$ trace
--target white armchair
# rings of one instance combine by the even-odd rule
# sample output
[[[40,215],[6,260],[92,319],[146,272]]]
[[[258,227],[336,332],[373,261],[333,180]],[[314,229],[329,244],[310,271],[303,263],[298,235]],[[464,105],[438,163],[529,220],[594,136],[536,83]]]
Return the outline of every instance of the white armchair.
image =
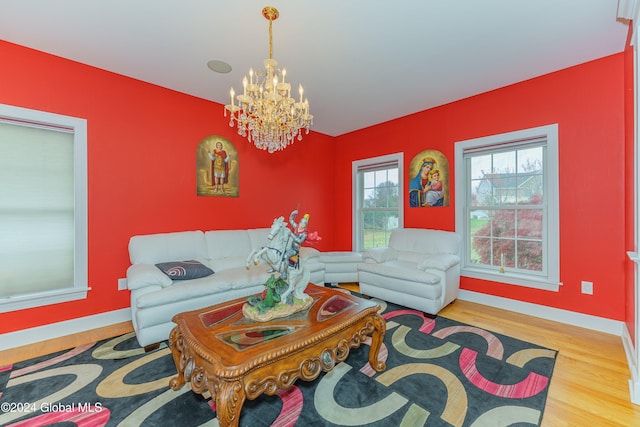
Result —
[[[456,299],[458,294],[460,277],[460,238],[456,233],[447,231],[411,228],[394,230],[390,236],[389,247],[368,250],[363,253],[363,262],[358,267],[359,288],[362,294],[415,309],[434,316],[444,307]]]

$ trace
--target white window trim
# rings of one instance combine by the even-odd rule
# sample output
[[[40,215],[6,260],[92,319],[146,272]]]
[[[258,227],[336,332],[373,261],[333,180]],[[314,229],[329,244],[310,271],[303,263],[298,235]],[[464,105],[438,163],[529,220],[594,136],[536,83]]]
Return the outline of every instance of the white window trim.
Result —
[[[47,126],[67,128],[72,130],[74,137],[74,177],[75,189],[74,210],[75,220],[74,265],[74,280],[73,287],[57,290],[18,295],[0,299],[0,312],[7,312],[82,299],[86,299],[87,293],[90,289],[88,285],[88,238],[87,217],[88,213],[87,204],[87,123],[85,119],[23,108],[4,104],[0,104],[0,118],[15,120],[20,120],[32,123],[40,123]]]
[[[464,151],[474,148],[490,146],[538,137],[545,137],[547,141],[547,155],[545,167],[545,172],[549,178],[545,180],[545,196],[548,204],[547,233],[545,241],[548,253],[548,264],[547,277],[543,278],[510,272],[501,273],[489,271],[464,265],[465,258],[461,267],[461,276],[557,292],[562,284],[560,280],[559,223],[559,185],[558,124],[553,124],[533,128],[461,141],[455,143],[455,159],[456,169],[455,173],[456,191],[455,200],[456,230],[467,242],[467,222],[464,214],[466,206],[466,190],[467,174],[463,159]]]
[[[405,192],[404,185],[404,167],[403,165],[404,153],[402,152],[390,154],[376,157],[353,161],[352,166],[352,251],[359,251],[357,245],[360,240],[360,231],[358,223],[358,217],[361,207],[359,203],[362,198],[360,194],[360,190],[358,182],[358,170],[364,166],[382,163],[386,163],[397,162],[398,168],[398,228],[404,228],[404,196]]]

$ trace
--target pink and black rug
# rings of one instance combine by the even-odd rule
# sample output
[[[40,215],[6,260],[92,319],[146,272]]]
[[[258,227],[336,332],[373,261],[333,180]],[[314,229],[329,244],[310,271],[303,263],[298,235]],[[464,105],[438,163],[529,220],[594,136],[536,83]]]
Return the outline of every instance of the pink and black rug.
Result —
[[[367,366],[368,345],[352,350],[347,360],[311,382],[298,381],[292,389],[274,396],[262,396],[255,400],[244,402],[239,425],[248,427],[271,426],[468,426],[472,427],[523,426],[540,426],[557,351],[441,317],[431,321],[417,312],[382,302],[388,327],[381,355],[386,358],[387,370],[377,374]],[[0,426],[157,426],[161,425],[194,426],[218,426],[214,400],[191,392],[188,385],[177,391],[170,390],[167,383],[177,373],[167,346],[146,354],[138,346],[134,334],[127,335],[0,368]]]

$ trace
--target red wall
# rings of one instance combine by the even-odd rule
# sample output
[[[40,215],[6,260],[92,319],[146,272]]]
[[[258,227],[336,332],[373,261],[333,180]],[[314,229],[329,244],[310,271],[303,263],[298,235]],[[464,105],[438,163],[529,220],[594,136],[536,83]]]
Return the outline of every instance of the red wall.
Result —
[[[467,278],[461,278],[460,288],[618,320],[625,320],[625,199],[624,54],[618,54],[584,64],[344,135],[337,138],[336,178],[338,182],[351,182],[351,161],[403,150],[405,166],[422,150],[435,149],[444,153],[449,161],[451,177],[455,175],[454,142],[463,140],[555,123],[559,123],[560,189],[560,242],[561,280],[563,285],[558,293]],[[454,186],[451,185],[451,206],[440,208],[409,208],[405,199],[405,226],[455,230]],[[338,218],[350,218],[351,192],[337,194]],[[340,248],[351,248],[351,221],[339,222]],[[594,296],[581,294],[581,280],[593,281]]]
[[[89,202],[89,284],[92,288],[87,300],[0,314],[0,334],[128,307],[128,291],[117,291],[117,279],[124,276],[128,265],[127,244],[131,235],[193,229],[225,229],[269,226],[275,216],[286,215],[300,203],[301,211],[311,213],[311,228],[319,231],[324,239],[316,246],[322,250],[351,249],[351,161],[401,151],[407,165],[416,154],[425,149],[440,149],[449,159],[452,177],[455,172],[453,145],[456,141],[559,122],[560,141],[561,279],[564,285],[558,293],[463,278],[461,288],[619,320],[625,319],[625,213],[624,54],[615,55],[335,138],[313,132],[284,152],[271,155],[253,148],[230,128],[220,105],[15,45],[0,41],[0,53],[4,66],[0,68],[0,102],[88,119]],[[197,197],[195,186],[195,149],[202,138],[213,133],[230,139],[238,150],[240,169],[240,198]],[[405,226],[454,230],[454,186],[451,182],[451,206],[431,209],[405,208]],[[580,280],[594,281],[594,296],[580,294]]]
[[[310,228],[320,231],[323,240],[316,246],[320,249],[330,248],[334,243],[330,232],[333,196],[331,174],[325,172],[333,157],[334,138],[313,132],[283,152],[270,155],[253,147],[228,126],[228,120],[223,117],[221,105],[15,45],[0,41],[0,103],[86,118],[88,126],[89,285],[92,289],[85,300],[0,314],[0,333],[4,333],[128,307],[128,291],[117,291],[117,278],[124,277],[129,264],[127,248],[129,238],[136,234],[199,229],[203,230],[260,227],[268,227],[276,216],[287,215],[299,204],[302,213],[311,213]],[[196,197],[196,146],[206,135],[220,134],[233,142],[238,151],[240,178],[240,198]]]

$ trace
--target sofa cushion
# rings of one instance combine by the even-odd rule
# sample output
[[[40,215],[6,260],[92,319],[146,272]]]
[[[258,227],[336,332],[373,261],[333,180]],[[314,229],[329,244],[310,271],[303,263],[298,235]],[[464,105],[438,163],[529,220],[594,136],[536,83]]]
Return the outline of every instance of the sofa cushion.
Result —
[[[246,259],[252,250],[250,237],[246,230],[212,230],[204,233],[208,255],[211,260],[232,257],[236,257],[240,256]]]
[[[207,255],[207,249],[203,231],[186,231],[184,232],[162,233],[146,235],[140,235],[131,237],[128,248],[131,262],[133,264],[153,264],[170,261],[196,259],[204,259]]]
[[[432,254],[443,253],[458,254],[460,238],[456,233],[440,230],[412,228],[406,228],[402,229],[397,229],[392,231],[389,242],[389,246],[400,251],[406,251],[420,253],[427,255]]]
[[[301,258],[306,261],[316,260],[320,256],[320,252],[317,249],[303,246],[304,247],[300,247],[299,253]]]
[[[419,253],[407,251],[397,251],[397,260],[402,261],[409,262],[415,264],[416,266],[427,258],[428,258],[434,255],[426,255],[423,253]]]
[[[129,290],[139,289],[148,286],[155,285],[165,287],[170,286],[173,282],[169,277],[162,272],[159,268],[152,264],[132,264],[127,270],[126,277],[127,275],[127,286]]]
[[[232,268],[245,267],[246,263],[247,256],[235,256],[233,257],[228,257],[212,259],[207,263],[218,273],[224,270],[227,270]]]
[[[363,261],[363,256],[360,252],[344,251],[333,251],[331,252],[324,252],[320,253],[320,261],[328,264],[347,263],[355,264]]]
[[[163,288],[162,290],[142,295],[136,301],[137,308],[148,308],[201,297],[231,290],[262,285],[269,279],[268,266],[261,265],[248,270],[244,267],[238,268],[233,268],[217,272],[213,275],[202,278],[175,282],[173,286]]]
[[[268,235],[270,231],[270,228],[257,228],[255,229],[248,229],[247,233],[249,236],[252,250],[258,249],[268,245],[269,242]]]
[[[200,278],[208,276],[215,273],[213,270],[196,260],[188,260],[186,261],[179,261],[159,263],[155,265],[165,274],[173,280],[187,280]]]

